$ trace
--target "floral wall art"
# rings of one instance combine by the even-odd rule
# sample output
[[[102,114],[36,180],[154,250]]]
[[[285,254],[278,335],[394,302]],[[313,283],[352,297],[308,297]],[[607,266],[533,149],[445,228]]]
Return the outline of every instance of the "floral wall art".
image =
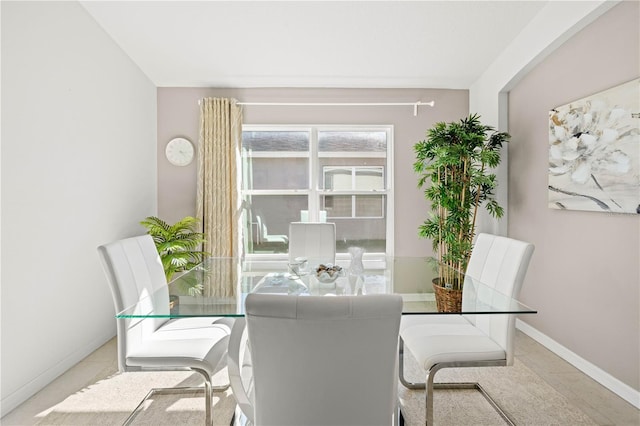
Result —
[[[636,79],[618,86],[553,109],[549,113],[549,164],[548,195],[550,208],[640,214],[640,79]]]

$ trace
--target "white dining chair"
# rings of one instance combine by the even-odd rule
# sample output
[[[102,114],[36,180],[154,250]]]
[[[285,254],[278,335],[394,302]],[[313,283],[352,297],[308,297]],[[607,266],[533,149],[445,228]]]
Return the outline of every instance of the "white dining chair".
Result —
[[[397,355],[398,333],[402,308],[402,298],[398,295],[377,295],[332,297],[316,296],[287,296],[268,294],[248,294],[245,304],[249,352],[252,363],[251,390],[232,384],[234,393],[243,403],[243,411],[250,423],[257,426],[270,425],[276,426],[391,425],[400,419],[397,401]]]
[[[267,226],[264,220],[261,215],[257,214],[256,216],[258,231],[258,242],[262,244],[267,243],[278,243],[284,245],[288,244],[288,237],[285,235],[273,234],[269,234]]]
[[[515,325],[515,315],[507,314],[484,314],[482,315],[436,315],[404,316],[400,332],[400,380],[405,387],[413,389],[426,389],[426,405],[425,420],[427,425],[433,425],[433,389],[478,389],[483,395],[510,425],[514,422],[507,414],[478,383],[434,383],[434,376],[442,368],[511,366],[513,363]],[[481,233],[477,236],[466,273],[467,281],[463,290],[463,310],[478,301],[472,282],[476,281],[496,290],[498,294],[514,299],[518,297],[535,247],[529,243],[505,237]],[[405,379],[402,358],[406,347],[426,372],[426,383],[412,383]]]
[[[169,294],[163,266],[152,238],[149,234],[120,240],[98,247],[98,251],[112,295],[116,314],[132,306],[136,306],[132,313],[154,316],[147,318],[117,318],[117,353],[119,372],[126,372],[150,370],[157,371],[191,370],[200,373],[204,379],[204,388],[196,388],[204,391],[206,425],[212,425],[212,391],[225,390],[228,386],[214,388],[211,382],[213,375],[225,367],[229,336],[233,321],[229,318],[201,317],[168,319],[170,307]],[[195,388],[173,388],[169,389],[152,389],[124,423],[130,424],[146,400],[155,394],[190,391]]]
[[[336,232],[334,223],[320,222],[292,222],[289,226],[289,262],[293,262],[298,257],[305,257],[308,259],[314,259],[322,263],[330,263],[335,264],[336,248]]]

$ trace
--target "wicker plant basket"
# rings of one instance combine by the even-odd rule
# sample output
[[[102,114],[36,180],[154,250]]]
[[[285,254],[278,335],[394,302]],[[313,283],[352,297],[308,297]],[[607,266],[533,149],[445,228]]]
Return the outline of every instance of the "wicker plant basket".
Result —
[[[432,282],[434,290],[437,308],[438,312],[461,312],[462,308],[462,290],[458,290],[448,289],[439,285],[439,278],[434,278]]]

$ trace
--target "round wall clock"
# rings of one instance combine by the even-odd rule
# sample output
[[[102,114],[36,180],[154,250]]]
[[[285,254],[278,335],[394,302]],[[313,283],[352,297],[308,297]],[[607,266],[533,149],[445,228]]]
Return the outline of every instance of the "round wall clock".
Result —
[[[166,146],[165,152],[167,160],[172,164],[178,166],[186,166],[192,162],[194,155],[194,145],[187,139],[178,137],[171,140]]]

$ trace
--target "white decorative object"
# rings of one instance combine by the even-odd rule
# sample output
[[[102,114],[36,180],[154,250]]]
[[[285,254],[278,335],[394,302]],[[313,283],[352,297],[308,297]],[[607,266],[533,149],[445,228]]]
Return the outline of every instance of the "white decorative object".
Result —
[[[548,191],[550,208],[625,213],[640,213],[640,78],[556,108],[549,112],[549,176]]]
[[[190,141],[184,138],[179,137],[171,140],[166,146],[165,153],[168,160],[171,164],[178,166],[184,166],[188,165],[193,161],[194,155],[194,146]]]
[[[296,257],[293,261],[289,262],[288,265],[290,273],[290,279],[298,279],[302,276],[306,275],[307,273],[308,262],[307,258],[303,257]]]

